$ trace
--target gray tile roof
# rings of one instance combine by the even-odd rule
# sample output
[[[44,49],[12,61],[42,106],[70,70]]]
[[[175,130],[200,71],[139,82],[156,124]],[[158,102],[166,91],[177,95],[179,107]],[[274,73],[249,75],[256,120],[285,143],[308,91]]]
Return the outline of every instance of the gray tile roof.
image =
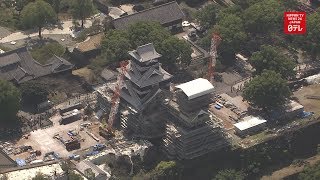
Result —
[[[181,10],[177,2],[173,1],[173,2],[168,3],[158,6],[150,8],[140,12],[125,16],[119,18],[114,20],[113,23],[115,28],[124,30],[125,29],[130,25],[136,23],[140,21],[153,21],[158,22],[163,25],[164,24],[172,22],[183,18],[184,16],[183,12]]]
[[[74,65],[73,65],[64,59],[60,57],[54,56],[50,59],[48,64],[43,65],[34,60],[26,47],[10,51],[0,55],[0,64],[4,65],[0,67],[0,78],[10,81],[14,80],[18,83],[20,83],[33,79],[50,74],[57,73],[72,69]]]
[[[12,160],[0,147],[0,169],[5,168],[7,168],[16,166],[16,164],[14,160]]]
[[[7,56],[2,57],[0,63],[0,67],[3,67],[9,65],[14,64],[20,61],[20,57],[16,54],[10,54]]]
[[[148,43],[150,44],[147,44],[140,46],[135,50],[131,51],[129,51],[129,55],[141,62],[146,62],[155,59],[159,58],[162,56],[158,53],[157,53],[152,43]]]

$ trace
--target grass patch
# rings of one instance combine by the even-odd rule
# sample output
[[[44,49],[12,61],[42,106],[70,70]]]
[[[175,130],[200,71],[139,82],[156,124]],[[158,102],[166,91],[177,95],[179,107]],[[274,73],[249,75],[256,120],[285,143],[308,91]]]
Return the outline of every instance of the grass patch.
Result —
[[[65,53],[65,49],[63,46],[56,42],[52,42],[47,44],[46,44],[43,46],[34,47],[31,51],[31,54],[33,58],[37,61],[42,64],[46,64],[50,62],[47,61],[54,56],[52,55],[61,56]]]

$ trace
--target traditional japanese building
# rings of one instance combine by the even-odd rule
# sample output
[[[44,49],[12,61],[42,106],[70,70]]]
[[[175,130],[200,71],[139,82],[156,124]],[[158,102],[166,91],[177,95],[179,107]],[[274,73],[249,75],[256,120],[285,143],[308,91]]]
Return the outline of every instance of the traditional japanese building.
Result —
[[[165,112],[163,107],[161,107],[161,102],[164,98],[161,88],[168,88],[168,83],[172,76],[162,68],[159,62],[160,54],[155,49],[152,43],[137,47],[136,50],[129,52],[130,57],[130,61],[127,67],[128,71],[125,75],[125,80],[120,95],[121,97],[127,105],[121,110],[121,124],[124,129],[128,130],[134,134],[134,136],[143,137],[148,139],[161,136],[164,132],[164,122],[162,118]]]
[[[137,47],[137,50],[129,51],[130,59],[126,69],[128,71],[124,74],[124,78],[120,92],[120,100],[119,115],[121,126],[126,132],[136,137],[147,139],[164,136],[165,122],[163,119],[163,115],[167,112],[161,105],[161,101],[165,100],[161,89],[169,89],[168,84],[172,76],[162,68],[159,59],[161,56],[155,49],[152,43]],[[104,91],[99,91],[98,100],[101,107],[107,114],[110,107],[112,83],[103,87]]]

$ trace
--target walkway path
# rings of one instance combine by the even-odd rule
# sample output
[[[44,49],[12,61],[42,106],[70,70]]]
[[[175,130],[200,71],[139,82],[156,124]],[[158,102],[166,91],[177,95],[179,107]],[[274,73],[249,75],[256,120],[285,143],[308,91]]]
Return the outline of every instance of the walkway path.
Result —
[[[45,27],[42,31],[42,35],[64,34],[69,34],[74,37],[75,33],[76,34],[73,30],[69,29],[74,26],[71,20],[69,21],[64,21],[61,23],[61,27],[58,28],[58,27],[52,29],[46,28]],[[29,37],[33,37],[38,36],[38,32],[33,32],[29,34],[28,33],[19,31],[11,34],[1,39],[0,38],[0,43],[7,43],[13,41],[21,40],[25,39]],[[92,21],[88,20],[87,20],[84,25],[87,28],[91,26],[92,26]]]

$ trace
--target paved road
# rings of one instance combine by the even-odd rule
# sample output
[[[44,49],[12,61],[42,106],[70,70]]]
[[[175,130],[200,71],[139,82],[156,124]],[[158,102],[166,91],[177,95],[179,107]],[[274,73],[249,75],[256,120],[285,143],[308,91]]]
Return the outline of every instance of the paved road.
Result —
[[[72,30],[69,28],[73,27],[73,24],[71,20],[67,21],[64,21],[62,22],[60,27],[56,26],[55,28],[45,28],[42,30],[42,34],[45,35],[64,34],[69,34],[72,36],[76,35],[76,33]],[[38,36],[38,32],[26,32],[18,31],[20,32],[15,32],[7,36],[0,39],[0,43],[7,43],[13,41],[21,40],[26,39],[30,37],[33,37]],[[87,20],[84,25],[87,28],[93,25],[91,20]]]

